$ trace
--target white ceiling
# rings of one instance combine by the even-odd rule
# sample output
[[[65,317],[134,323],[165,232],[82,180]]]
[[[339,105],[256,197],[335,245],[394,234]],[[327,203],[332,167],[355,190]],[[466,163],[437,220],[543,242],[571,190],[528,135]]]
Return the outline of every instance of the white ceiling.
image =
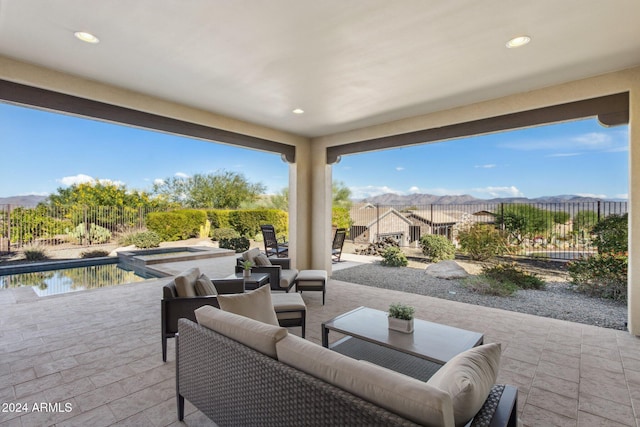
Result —
[[[0,54],[35,64],[240,119],[306,136],[326,135],[467,104],[640,65],[640,0],[536,0],[517,2],[510,0],[190,0],[0,0]],[[506,49],[506,40],[523,33],[532,37],[532,43],[519,49]],[[83,44],[72,36],[77,30],[89,31],[101,38],[98,45]],[[305,109],[304,115],[291,114],[296,107]]]

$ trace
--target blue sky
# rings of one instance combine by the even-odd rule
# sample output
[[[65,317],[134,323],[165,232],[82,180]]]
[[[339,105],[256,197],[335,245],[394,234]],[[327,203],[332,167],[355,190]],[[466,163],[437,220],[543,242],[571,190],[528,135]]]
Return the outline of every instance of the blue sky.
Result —
[[[554,195],[571,194],[609,198],[626,198],[628,191],[628,127],[603,128],[595,119],[539,127],[400,149],[346,156],[333,169],[334,180],[342,181],[351,189],[354,199],[390,192],[401,194],[422,193],[441,195],[468,194],[480,198],[523,196],[531,198]],[[268,193],[276,193],[288,185],[288,166],[277,155],[158,133],[0,103],[0,151],[2,159],[0,170],[0,197],[33,194],[45,195],[54,192],[57,188],[92,179],[108,180],[124,184],[131,189],[150,190],[155,179],[223,171],[241,172],[250,181],[265,184]]]

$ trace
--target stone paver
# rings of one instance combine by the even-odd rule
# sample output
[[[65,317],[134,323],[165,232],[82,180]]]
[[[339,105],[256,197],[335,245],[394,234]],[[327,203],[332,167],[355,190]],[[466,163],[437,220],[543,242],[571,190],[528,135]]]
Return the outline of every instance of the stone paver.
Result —
[[[162,363],[160,340],[160,309],[161,287],[169,278],[44,298],[30,297],[23,291],[0,290],[0,403],[27,403],[29,413],[0,413],[0,426],[60,425],[134,425],[148,426],[214,425],[191,405],[187,403],[185,424],[177,422],[174,391],[175,343],[169,339],[168,363]],[[640,339],[623,332],[382,289],[331,280],[327,283],[326,305],[318,292],[303,294],[308,309],[307,339],[319,343],[322,322],[361,305],[386,310],[390,302],[404,302],[416,307],[416,317],[484,333],[486,342],[502,342],[503,352],[499,381],[516,385],[519,390],[519,417],[523,426],[637,426],[640,418]],[[170,270],[175,273],[195,265],[211,277],[223,277],[233,272],[234,256],[211,260],[173,263]],[[32,405],[42,403],[61,404],[39,413],[32,411]],[[336,264],[336,268],[347,268],[362,259]],[[291,333],[299,334],[299,328],[291,328]]]

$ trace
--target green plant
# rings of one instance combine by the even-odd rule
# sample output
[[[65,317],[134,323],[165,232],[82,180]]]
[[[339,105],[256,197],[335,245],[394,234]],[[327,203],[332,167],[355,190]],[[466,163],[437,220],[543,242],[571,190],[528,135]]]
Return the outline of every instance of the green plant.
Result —
[[[137,247],[142,249],[155,248],[159,247],[159,246],[162,241],[161,237],[156,233],[152,231],[142,231],[131,235],[129,242]]]
[[[480,223],[476,223],[466,230],[461,230],[458,235],[459,242],[463,252],[467,253],[473,260],[487,260],[495,256],[503,255],[506,250],[506,241],[501,233],[494,226]]]
[[[612,214],[603,219],[593,227],[593,233],[595,234],[594,243],[597,247],[599,253],[624,253],[628,251],[628,214],[620,215]]]
[[[483,295],[500,296],[510,296],[519,289],[515,284],[508,282],[501,282],[484,276],[476,277],[471,276],[465,279],[463,286],[472,291]]]
[[[244,270],[251,270],[251,269],[253,266],[253,262],[249,260],[245,260],[241,262],[241,266],[242,266]]]
[[[389,307],[388,313],[388,317],[396,318],[404,320],[413,320],[415,312],[415,308],[411,306],[400,303],[392,303]]]
[[[211,236],[212,240],[217,241],[219,241],[223,239],[227,239],[239,237],[240,235],[238,232],[231,228],[216,228],[211,231]]]
[[[455,247],[452,242],[448,240],[445,236],[428,234],[420,237],[420,246],[421,244],[423,254],[430,258],[433,263],[443,260],[455,259]]]
[[[30,246],[25,248],[23,252],[26,260],[33,261],[38,261],[48,259],[45,248],[37,245],[33,245],[35,246]]]
[[[624,253],[604,253],[582,258],[569,262],[567,266],[571,280],[576,290],[592,296],[627,301],[627,288],[628,256]]]
[[[107,257],[109,254],[109,252],[105,250],[91,250],[89,251],[85,251],[81,253],[81,258],[90,258]]]
[[[173,241],[182,240],[198,236],[200,230],[200,226],[204,224],[207,219],[207,215],[204,210],[184,209],[167,212],[153,212],[148,214],[146,222],[148,229],[157,233],[165,241]]]
[[[503,284],[512,284],[521,289],[544,289],[545,283],[536,274],[527,272],[518,267],[516,263],[500,263],[495,265],[482,267],[482,276]]]
[[[234,250],[237,253],[243,252],[248,250],[250,245],[249,240],[245,237],[239,237],[224,239],[219,240],[219,247],[222,248]]]
[[[382,255],[383,259],[381,263],[386,266],[396,267],[407,266],[408,261],[404,253],[397,247],[388,247]]]
[[[72,230],[68,232],[69,237],[74,241],[81,244],[87,242],[91,244],[110,242],[112,234],[109,230],[93,223],[90,224],[88,232],[84,223],[80,224]]]

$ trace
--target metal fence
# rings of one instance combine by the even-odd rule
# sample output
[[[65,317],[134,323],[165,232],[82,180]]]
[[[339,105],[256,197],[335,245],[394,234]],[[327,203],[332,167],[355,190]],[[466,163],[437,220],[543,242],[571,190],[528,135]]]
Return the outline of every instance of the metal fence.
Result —
[[[62,249],[69,246],[78,247],[87,247],[115,241],[120,234],[144,229],[146,216],[151,210],[142,208],[116,207],[66,207],[41,205],[33,206],[0,205],[0,253],[7,253],[31,245],[41,245],[51,249]]]
[[[611,214],[623,214],[627,212],[627,202],[599,202],[561,203],[497,203],[450,205],[385,205],[365,203],[354,204],[350,209],[351,225],[348,236],[354,243],[366,244],[374,243],[390,236],[402,246],[418,247],[420,237],[426,234],[435,234],[442,235],[458,245],[458,233],[476,223],[490,224],[503,231],[508,241],[510,252],[515,255],[559,259],[571,259],[597,251],[593,244],[591,229],[602,219]]]

